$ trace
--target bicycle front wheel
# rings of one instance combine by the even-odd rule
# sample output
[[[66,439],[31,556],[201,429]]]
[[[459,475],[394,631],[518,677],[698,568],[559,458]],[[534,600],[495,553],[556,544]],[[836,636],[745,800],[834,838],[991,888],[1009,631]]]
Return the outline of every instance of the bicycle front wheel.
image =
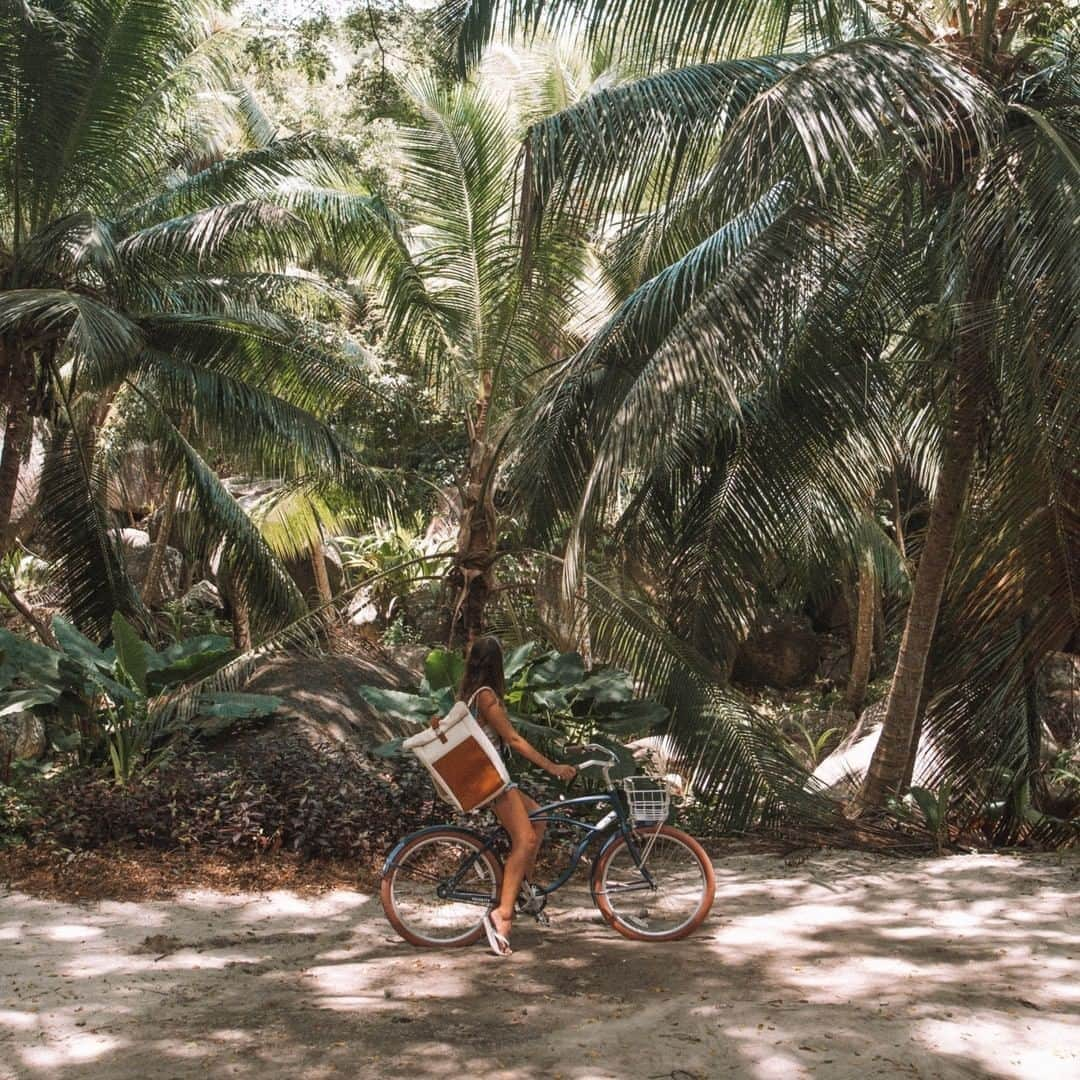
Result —
[[[618,837],[601,855],[594,869],[592,885],[594,902],[605,920],[619,933],[634,940],[655,942],[678,940],[690,934],[700,926],[710,911],[715,893],[715,882],[712,864],[701,845],[689,835],[666,824],[634,829],[633,840],[636,856],[625,836]]]
[[[476,836],[450,827],[420,834],[403,846],[383,875],[380,893],[385,916],[399,935],[411,944],[422,947],[452,947],[472,945],[483,936],[482,917],[497,900],[502,879],[502,863]]]

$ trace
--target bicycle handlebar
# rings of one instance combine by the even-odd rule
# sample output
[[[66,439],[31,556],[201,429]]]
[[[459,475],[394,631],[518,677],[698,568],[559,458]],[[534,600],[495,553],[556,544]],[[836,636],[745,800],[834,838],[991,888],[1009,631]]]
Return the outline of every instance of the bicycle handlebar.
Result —
[[[606,755],[605,759],[593,758],[580,763],[575,766],[579,775],[584,769],[599,767],[603,773],[605,784],[610,788],[612,783],[609,773],[610,769],[618,764],[618,758],[610,749],[602,745],[589,743],[582,746],[570,747],[566,749],[594,752]]]

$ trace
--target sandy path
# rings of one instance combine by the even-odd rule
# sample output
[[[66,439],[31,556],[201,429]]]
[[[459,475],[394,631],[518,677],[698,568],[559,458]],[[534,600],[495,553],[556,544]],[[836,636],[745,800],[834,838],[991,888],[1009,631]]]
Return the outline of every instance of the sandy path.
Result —
[[[375,898],[343,890],[313,899],[286,893],[238,896],[194,891],[174,901],[73,906],[11,894],[0,897],[0,1077],[69,1080],[374,1077],[595,1078],[689,1080],[700,1078],[1013,1077],[1035,1080],[1080,1077],[1080,860],[1079,856],[971,856],[904,862],[848,853],[821,853],[792,868],[777,856],[747,855],[717,860],[718,894],[713,916],[696,937],[673,945],[646,946],[624,941],[596,920],[584,892],[558,895],[551,931],[521,923],[515,958],[504,963],[478,949],[442,953],[418,952],[391,936]]]

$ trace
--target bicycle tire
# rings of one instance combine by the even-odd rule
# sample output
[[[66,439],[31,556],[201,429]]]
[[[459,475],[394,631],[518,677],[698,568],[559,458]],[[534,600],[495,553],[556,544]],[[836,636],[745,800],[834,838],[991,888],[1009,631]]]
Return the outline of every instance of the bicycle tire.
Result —
[[[426,849],[429,855],[438,860],[437,848],[446,847],[448,867],[455,865],[451,845],[458,850],[456,866],[468,855],[463,849],[481,852],[478,864],[487,871],[492,903],[497,900],[503,876],[502,863],[491,849],[485,849],[479,837],[462,830],[449,827],[419,834],[403,846],[392,865],[384,872],[380,886],[380,898],[386,918],[399,936],[414,946],[429,948],[465,947],[476,943],[484,934],[482,918],[488,908],[477,905],[464,905],[477,913],[475,923],[467,925],[461,932],[439,937],[425,932],[419,921],[403,901],[400,885],[414,863]],[[452,903],[438,899],[432,888],[428,898],[432,906]],[[417,893],[424,896],[426,881],[422,877]]]
[[[652,872],[653,853],[662,840],[665,849],[671,844],[682,848],[688,856],[687,866],[695,864],[701,876],[700,898],[685,918],[672,927],[649,931],[647,918],[636,918],[630,922],[611,902],[609,897],[618,895],[617,890],[610,888],[612,871],[629,872],[629,866],[637,867],[630,855],[625,835],[618,836],[603,850],[594,867],[591,882],[593,900],[605,921],[620,934],[632,940],[658,942],[679,940],[691,934],[700,927],[710,912],[715,896],[715,878],[711,860],[698,842],[686,833],[667,825],[655,825],[634,829],[634,838],[645,848],[653,834],[657,835],[647,864]]]

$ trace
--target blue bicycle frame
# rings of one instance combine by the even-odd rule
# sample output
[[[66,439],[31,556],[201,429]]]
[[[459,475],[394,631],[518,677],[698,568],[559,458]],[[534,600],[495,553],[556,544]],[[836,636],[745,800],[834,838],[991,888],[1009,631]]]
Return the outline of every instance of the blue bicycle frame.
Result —
[[[632,823],[617,790],[609,790],[598,794],[578,796],[541,806],[530,814],[530,820],[567,825],[583,832],[583,837],[574,849],[568,867],[550,884],[545,886],[532,883],[539,894],[547,897],[566,884],[577,868],[586,851],[603,835],[607,837],[600,854],[621,837],[625,837],[628,848],[643,878],[641,884],[620,885],[620,891],[655,888],[655,884],[634,841]],[[482,846],[463,860],[454,876],[439,882],[435,893],[441,898],[489,906],[491,902],[490,894],[475,893],[461,888],[460,883],[483,854],[492,849],[503,830],[499,827],[484,835],[475,830],[457,829],[471,834],[482,842]],[[559,812],[575,806],[597,806],[606,804],[610,811],[594,823],[582,821]],[[444,830],[447,825],[437,825],[420,830],[401,840],[390,852],[383,867],[384,875],[396,865],[396,859],[403,848],[417,836]],[[618,829],[610,829],[617,821]]]

